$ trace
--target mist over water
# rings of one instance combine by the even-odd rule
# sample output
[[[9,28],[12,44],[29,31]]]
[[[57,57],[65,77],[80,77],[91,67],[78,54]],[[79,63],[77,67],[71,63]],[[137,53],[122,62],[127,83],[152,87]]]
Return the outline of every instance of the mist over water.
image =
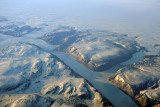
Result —
[[[4,16],[13,21],[24,21],[26,24],[38,26],[45,23],[48,24],[54,28],[59,25],[65,25],[77,27],[79,29],[93,29],[106,30],[129,34],[131,36],[138,36],[137,41],[139,41],[142,45],[147,47],[152,53],[150,54],[156,54],[159,52],[151,46],[154,42],[155,43],[159,44],[160,36],[160,13],[159,15],[160,7],[160,2],[157,0],[26,0],[0,0],[0,16]]]

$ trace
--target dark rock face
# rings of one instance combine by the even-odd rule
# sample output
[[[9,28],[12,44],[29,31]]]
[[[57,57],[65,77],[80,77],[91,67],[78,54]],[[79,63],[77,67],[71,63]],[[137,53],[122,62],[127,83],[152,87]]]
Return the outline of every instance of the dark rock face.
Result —
[[[64,44],[62,43],[66,40],[64,40],[65,38],[69,39],[69,37],[76,35],[77,31],[73,28],[70,28],[69,26],[68,30],[61,31],[55,30],[51,33],[46,34],[42,37],[40,38],[46,41],[51,44],[55,45],[59,45]]]
[[[110,81],[114,82],[112,83],[114,84],[128,94],[133,98],[134,98],[136,102],[142,106],[153,106],[159,104],[160,104],[160,66],[160,55],[149,55],[144,57],[144,60],[134,64],[132,64],[121,69],[115,74],[110,77]]]
[[[62,27],[55,29],[53,32],[45,34],[44,36],[39,39],[41,39],[47,42],[48,43],[53,44],[51,45],[56,45],[57,47],[57,49],[55,50],[63,51],[67,48],[73,43],[76,41],[77,41],[77,37],[79,36],[80,32],[79,32],[72,27],[68,27],[62,26]]]
[[[4,17],[0,17],[0,22],[8,21],[8,19]]]
[[[67,53],[73,57],[78,61],[94,71],[102,71],[110,68],[132,57],[132,55],[136,52],[141,48],[137,42],[132,38],[128,37],[129,36],[125,34],[121,34],[105,31],[79,31],[74,28],[70,27],[60,27],[52,32],[44,35],[44,36],[40,38],[42,39],[49,43],[57,46],[57,50],[66,52]]]
[[[12,36],[19,37],[23,36],[23,35],[31,33],[33,31],[37,31],[41,29],[39,28],[37,28],[26,25],[21,26],[15,25],[14,24],[12,25],[0,26],[0,33],[3,34]]]
[[[22,43],[17,43],[13,45],[0,50],[0,63],[3,70],[1,70],[0,75],[0,107],[8,106],[15,107],[25,107],[23,106],[30,107],[48,107],[52,106],[54,107],[58,107],[62,105],[67,105],[81,107],[89,106],[102,107],[107,104],[108,107],[113,105],[105,98],[93,87],[83,78],[77,74],[66,65],[58,58],[50,53],[46,52],[42,49],[35,45],[30,44],[20,42]],[[7,66],[6,63],[4,63],[7,62]]]
[[[75,105],[73,106],[75,107],[89,107],[87,105],[79,104]]]
[[[73,43],[67,50],[67,53],[86,66],[95,71],[102,71],[110,68],[122,62],[127,60],[132,57],[133,54],[138,51],[138,48],[136,47],[140,46],[135,41],[129,40],[129,38],[125,36],[125,38],[121,37],[121,35],[119,34],[114,34],[105,35],[105,33],[103,32],[102,34],[104,33],[104,35],[98,35],[97,32],[94,32],[94,33],[88,36],[83,38],[81,41]],[[92,39],[93,37],[97,39],[93,41],[92,40]],[[97,34],[97,36],[97,37],[92,36],[93,34],[95,35]],[[108,39],[112,39],[113,40],[108,40]],[[88,41],[85,40],[87,39]],[[89,37],[89,41],[88,39]]]

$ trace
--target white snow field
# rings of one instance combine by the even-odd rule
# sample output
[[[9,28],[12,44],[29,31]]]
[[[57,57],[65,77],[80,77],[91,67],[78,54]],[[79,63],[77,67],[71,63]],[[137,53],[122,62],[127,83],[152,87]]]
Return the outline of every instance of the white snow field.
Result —
[[[3,51],[4,48],[9,48],[10,44],[13,48],[15,46],[12,44],[17,44],[20,42],[26,42],[27,44],[31,44],[37,46],[41,49],[46,52],[52,53],[52,54],[57,56],[68,66],[75,72],[86,79],[87,80],[102,94],[108,99],[109,99],[114,106],[117,107],[120,105],[124,107],[133,106],[137,106],[132,99],[116,87],[109,82],[108,82],[107,78],[110,75],[114,73],[115,71],[112,73],[113,72],[107,73],[107,71],[105,77],[103,74],[94,72],[83,66],[79,63],[69,56],[67,54],[58,52],[54,52],[55,46],[47,43],[42,40],[30,37],[23,36],[18,38],[16,37],[4,35],[1,34],[0,37],[4,39],[2,40],[4,41],[0,42],[0,47]],[[16,63],[11,66],[15,67],[20,70],[26,66],[20,67],[18,67],[18,65],[19,64],[25,65],[29,63],[27,60],[27,59],[31,59],[27,57],[25,60],[25,56],[23,59],[23,54],[26,55],[28,55],[33,54],[33,55],[35,58],[39,56],[40,55],[36,55],[37,53],[37,51],[31,51],[29,47],[27,48],[22,46],[20,47],[24,47],[20,50],[20,53],[12,53],[13,49],[10,46],[10,50],[5,50],[11,53],[8,55],[7,53],[6,55],[4,54],[0,57],[5,57],[1,63],[3,63],[4,66],[5,64],[10,59],[14,61],[17,58],[8,57],[11,55],[12,57],[12,54],[17,55],[17,57],[22,54],[23,62],[24,63],[17,61],[17,65]],[[15,77],[18,84],[20,80],[21,82],[21,78],[20,77],[10,76],[13,78],[14,81]],[[45,83],[49,83],[50,81],[54,81],[54,79],[50,79],[52,80],[48,80],[43,84],[48,85]],[[23,52],[23,48],[29,50],[25,53]],[[12,74],[11,70],[9,73],[9,71],[5,74],[9,74],[13,75]],[[31,73],[27,74],[26,75],[26,76],[30,77]],[[17,71],[15,70],[17,74],[21,72],[19,71]],[[46,56],[42,54],[41,57],[45,57]],[[5,82],[13,81],[9,79],[8,79],[9,80]],[[34,92],[35,91],[37,90],[39,90],[34,88]],[[18,48],[14,48],[17,49],[18,51]],[[10,61],[9,65],[11,63]],[[58,81],[63,81],[61,80],[60,80]],[[33,60],[32,63],[34,62]],[[17,87],[13,88],[14,89]],[[4,68],[6,68],[5,66]],[[38,80],[37,82],[39,82]],[[8,93],[7,91],[6,93]],[[14,69],[13,70],[14,72]],[[27,72],[27,69],[26,70]],[[107,74],[107,77],[106,76]],[[104,81],[105,80],[107,81]],[[3,87],[3,84],[2,85]],[[29,92],[29,89],[28,90]]]
[[[159,56],[154,56],[143,59],[143,55],[160,55],[160,0],[0,0],[0,106],[10,106],[14,107],[21,106],[33,106],[72,107],[90,107],[94,106],[98,107],[104,105],[108,106],[123,107],[137,106],[141,105],[160,106],[156,104],[160,103],[159,96],[159,68],[154,66],[154,64],[158,64]],[[148,61],[147,65],[143,65],[144,60]],[[125,90],[124,89],[123,85],[126,85]],[[142,63],[138,62],[142,59]],[[154,63],[149,63],[153,61]],[[108,101],[112,103],[111,105]]]
[[[116,107],[126,107],[130,106],[131,107],[137,107],[137,106],[133,100],[127,95],[124,93],[119,89],[115,86],[110,83],[107,79],[107,77],[103,76],[103,72],[102,75],[100,72],[96,72],[89,69],[85,67],[76,61],[70,56],[64,53],[60,52],[54,52],[54,56],[55,55],[61,59],[69,66],[78,74],[85,78],[100,92],[108,99],[110,100],[112,104]],[[114,70],[111,74],[106,72],[106,76],[107,74],[108,76],[112,74],[113,74]],[[104,78],[107,80],[103,81],[99,81],[102,79]],[[100,80],[98,79],[101,78]]]
[[[40,38],[50,44],[55,45],[56,45],[56,50],[65,52],[84,65],[94,71],[103,71],[112,67],[131,58],[133,54],[141,50],[145,51],[144,50],[144,47],[140,46],[135,40],[136,39],[128,36],[130,35],[106,31],[91,31],[93,30],[80,31],[72,27],[64,26],[62,26],[53,31],[49,33],[48,33],[41,37]]]
[[[142,106],[159,106],[160,98],[159,99],[160,91],[160,56],[158,55],[147,55],[149,56],[145,56],[143,60],[139,62],[135,63],[120,69],[117,73],[111,76],[110,79],[113,83],[127,93],[132,97]]]
[[[83,105],[86,107],[91,106],[95,107],[112,106],[110,102],[97,91],[90,83],[80,76],[78,75],[57,57],[45,51],[41,48],[33,44],[21,42],[16,43],[4,48],[0,50],[0,63],[1,67],[0,72],[0,106],[2,107],[6,106],[13,107],[22,107],[27,106],[31,107],[32,106],[46,107],[53,106],[51,107],[66,106],[77,107]]]
[[[0,81],[0,90],[2,93],[1,97],[2,101],[1,105],[3,106],[8,104],[15,106],[24,106],[28,101],[30,106],[34,102],[38,102],[37,105],[41,105],[42,103],[46,106],[78,106],[77,104],[81,104],[87,106],[105,106],[126,107],[131,106],[135,107],[138,106],[132,98],[110,82],[108,79],[121,68],[128,65],[143,59],[144,54],[141,50],[145,51],[145,48],[141,47],[135,40],[135,38],[132,38],[127,35],[110,32],[102,31],[79,31],[73,27],[61,26],[48,33],[44,32],[45,35],[37,36],[36,32],[40,32],[42,30],[35,31],[25,34],[19,30],[21,35],[17,36],[19,37],[8,34],[1,33],[0,36],[1,41],[0,44],[0,66],[1,64],[0,73],[1,76]],[[91,62],[95,65],[99,66],[103,65],[109,66],[107,70],[103,69],[95,69],[98,71],[106,70],[102,72],[98,72],[91,70],[92,68],[88,66],[83,66],[85,65],[81,59],[87,60],[88,63]],[[116,63],[112,63],[108,65],[105,65],[111,61],[117,61]],[[15,103],[14,99],[18,97],[21,97]],[[19,100],[23,101],[17,105]],[[4,31],[7,32],[7,28],[6,26]],[[11,31],[17,32],[17,29]],[[6,101],[8,100],[10,95],[11,100]],[[121,60],[121,58],[125,58],[126,57],[128,58]],[[29,100],[31,98],[34,100]]]

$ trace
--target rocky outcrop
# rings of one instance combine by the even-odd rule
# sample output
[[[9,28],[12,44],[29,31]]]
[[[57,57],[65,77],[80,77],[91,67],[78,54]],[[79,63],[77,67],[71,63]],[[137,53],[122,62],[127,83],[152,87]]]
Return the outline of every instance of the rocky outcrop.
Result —
[[[64,50],[77,40],[77,38],[80,34],[81,33],[77,31],[74,27],[62,26],[61,27],[54,30],[52,30],[54,31],[46,34],[42,37],[39,38],[47,42],[48,43],[53,44],[51,45],[56,45],[57,49],[56,47],[56,50],[61,51],[63,51]]]
[[[17,43],[17,44],[7,47],[0,51],[0,93],[1,93],[0,98],[0,106],[5,107],[3,106],[16,107],[31,107],[35,106],[42,107],[50,107],[48,106],[56,107],[65,106],[86,107],[84,106],[93,107],[103,107],[112,106],[112,104],[105,98],[87,81],[77,74],[62,62],[59,58],[49,53],[44,51],[40,48],[34,45],[25,43]]]
[[[32,106],[37,107],[49,107],[53,102],[54,104],[54,100],[51,98],[42,96],[35,94],[12,94],[8,95],[4,94],[6,95],[0,95],[0,102],[1,100],[0,106],[3,107],[34,107]]]
[[[4,17],[0,17],[0,22],[4,22],[9,20],[8,19]]]
[[[0,27],[0,34],[8,35],[16,37],[20,37],[26,34],[28,34],[34,31],[37,31],[41,29],[39,28],[37,28],[29,26],[24,24],[19,26],[20,25],[11,24],[7,24],[9,25],[1,26]],[[0,21],[1,23],[1,18]]]
[[[133,54],[139,50],[142,50],[139,48],[141,48],[136,41],[132,40],[127,35],[115,33],[103,32],[91,32],[90,35],[82,37],[79,41],[74,43],[69,47],[67,48],[66,52],[77,60],[84,65],[88,67],[92,70],[97,71],[102,71],[110,68],[132,57]]]
[[[128,35],[105,31],[89,31],[91,30],[83,31],[79,31],[72,27],[67,27],[61,26],[63,27],[58,28],[52,32],[44,35],[44,36],[40,38],[49,43],[53,45],[56,45],[56,50],[66,52],[78,61],[89,68],[95,71],[102,71],[110,68],[122,62],[131,58],[134,53],[143,48],[139,46],[139,44],[133,39],[135,38],[130,38]]]
[[[132,97],[139,105],[144,106],[154,106],[154,107],[160,104],[160,56],[158,55],[149,55],[144,57],[144,60],[141,61],[137,63],[135,63],[120,69],[118,72],[110,77],[110,81],[114,82],[112,83],[114,84]]]

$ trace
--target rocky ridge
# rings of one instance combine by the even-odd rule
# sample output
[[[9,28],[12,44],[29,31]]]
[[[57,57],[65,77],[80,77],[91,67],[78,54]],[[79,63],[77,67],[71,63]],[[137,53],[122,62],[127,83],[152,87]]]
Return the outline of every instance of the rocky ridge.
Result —
[[[46,34],[42,37],[39,39],[42,39],[48,43],[52,44],[57,46],[57,50],[62,51],[67,53],[73,57],[78,61],[92,70],[97,71],[102,71],[110,68],[116,65],[117,64],[122,62],[132,57],[133,54],[138,51],[142,49],[142,47],[133,39],[135,38],[131,38],[126,34],[121,34],[113,32],[103,31],[89,31],[91,30],[83,31],[79,31],[72,27],[61,27],[54,30],[50,33]]]
[[[75,106],[74,107],[84,106],[102,107],[111,106],[110,102],[105,98],[87,81],[80,76],[75,73],[68,67],[57,57],[49,53],[44,51],[40,48],[35,45],[30,44],[26,43],[16,43],[15,45],[9,46],[0,51],[0,67],[1,65],[0,72],[0,106],[11,107],[22,107],[26,106],[29,107],[33,106],[46,107],[50,106],[55,107]]]
[[[20,37],[30,33],[34,31],[36,31],[40,30],[40,28],[32,27],[23,23],[18,24],[16,23],[12,23],[14,24],[10,23],[8,24],[3,24],[5,25],[1,24],[0,27],[0,34],[8,35],[16,37]],[[0,21],[1,23],[1,19],[3,22],[5,19],[3,21],[1,18]]]
[[[132,97],[139,105],[144,106],[151,106],[156,107],[160,105],[160,67],[160,56],[158,55],[149,55],[144,57],[144,60],[141,61],[137,63],[135,63],[120,69],[118,72],[110,77],[110,81],[114,84]]]

